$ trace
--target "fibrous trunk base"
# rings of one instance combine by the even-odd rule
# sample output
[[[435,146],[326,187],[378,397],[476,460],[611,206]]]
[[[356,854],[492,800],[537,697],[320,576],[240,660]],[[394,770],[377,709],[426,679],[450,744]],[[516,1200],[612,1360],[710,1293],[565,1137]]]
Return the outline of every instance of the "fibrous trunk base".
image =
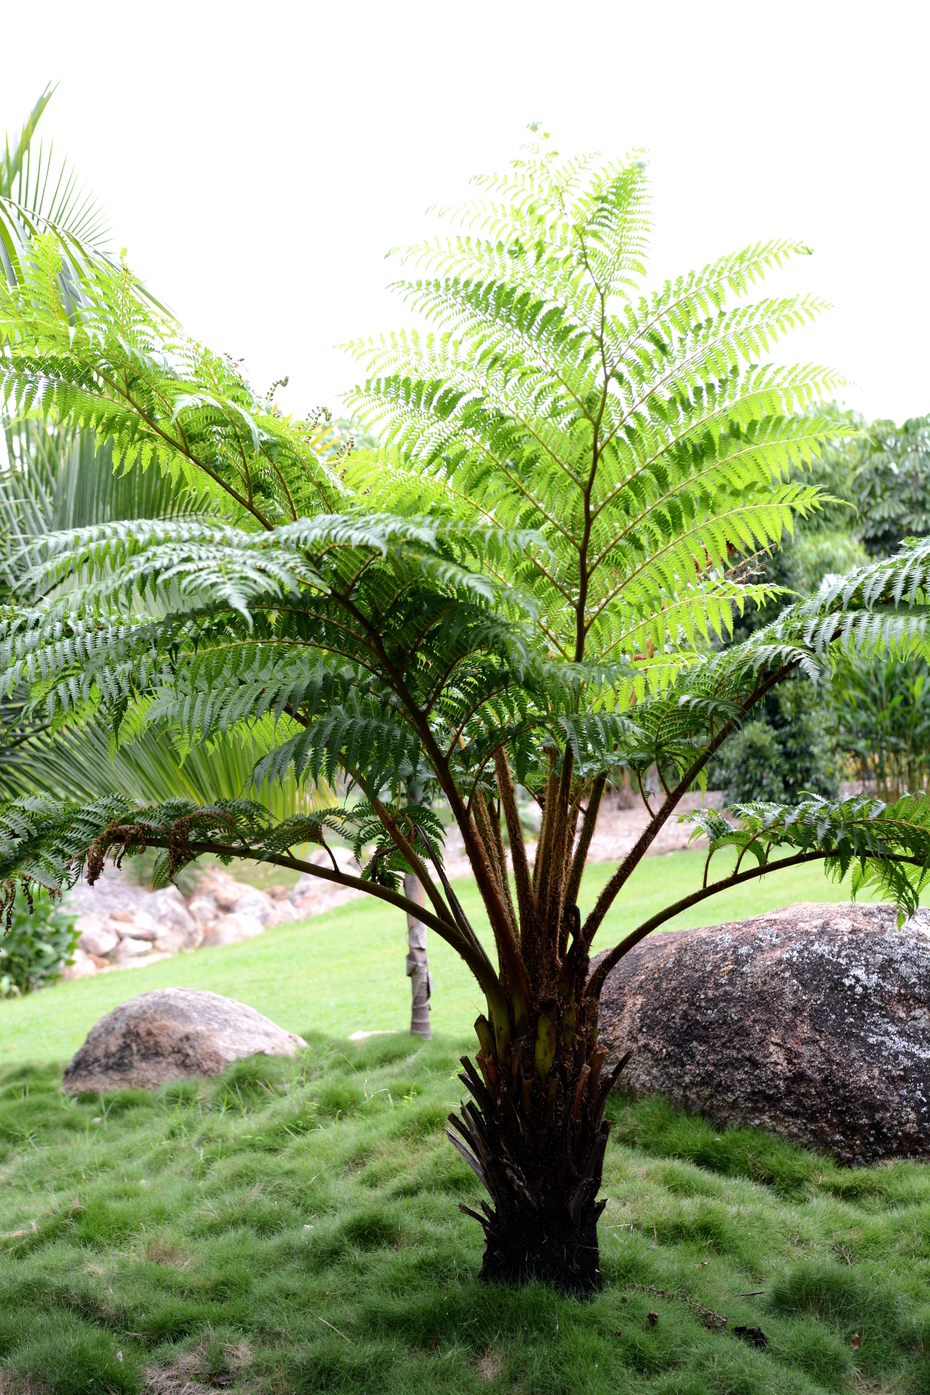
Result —
[[[587,1205],[577,1224],[571,1221],[566,1205],[551,1205],[535,1210],[529,1207],[510,1210],[504,1217],[496,1213],[486,1229],[486,1249],[480,1276],[484,1281],[521,1284],[534,1280],[550,1284],[565,1293],[592,1294],[602,1289],[603,1280],[599,1264],[597,1233],[597,1207]]]
[[[508,1080],[498,1065],[483,1052],[477,1056],[484,1078],[464,1056],[462,1080],[473,1098],[464,1104],[461,1115],[450,1114],[448,1136],[487,1189],[491,1200],[479,1202],[482,1214],[460,1203],[460,1208],[481,1223],[487,1240],[481,1276],[487,1282],[523,1283],[533,1280],[550,1284],[562,1292],[586,1295],[602,1288],[596,1225],[605,1203],[597,1200],[610,1125],[602,1118],[606,1096],[620,1068],[603,1082],[599,1078],[604,1054],[601,1050],[595,1060],[596,1072],[583,1060],[572,1074],[563,1060],[545,1077],[512,1071]]]

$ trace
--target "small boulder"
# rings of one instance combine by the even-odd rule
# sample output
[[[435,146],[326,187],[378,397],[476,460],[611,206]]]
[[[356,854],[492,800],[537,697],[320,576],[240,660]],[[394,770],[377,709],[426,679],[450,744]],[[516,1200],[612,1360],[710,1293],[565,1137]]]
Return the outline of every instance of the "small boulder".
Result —
[[[115,964],[111,964],[111,968],[122,970],[131,970],[150,967],[154,963],[169,960],[172,956],[167,953],[160,953],[153,950],[149,954],[141,956],[122,959],[117,960]]]
[[[143,925],[132,924],[121,927],[121,939],[130,938],[154,943],[159,937],[160,932],[158,927]]]
[[[274,914],[274,904],[270,897],[256,888],[244,887],[241,893],[233,903],[230,909],[232,914],[251,916],[258,920],[264,927]]]
[[[76,920],[76,927],[79,931],[78,946],[85,954],[103,957],[116,949],[120,938],[116,930],[105,924],[99,916],[83,915]]]
[[[147,940],[137,939],[128,935],[121,938],[113,959],[118,963],[122,960],[134,958],[150,954],[152,950],[152,944]]]
[[[187,904],[177,887],[170,886],[148,894],[141,908],[159,925],[167,923],[176,925],[180,928],[188,928],[191,918]]]
[[[220,911],[229,912],[244,889],[229,872],[216,869],[205,874],[198,880],[196,897],[208,896],[212,897],[216,906]]]
[[[112,1011],[93,1027],[86,1040],[65,1071],[64,1088],[69,1094],[98,1093],[127,1088],[155,1089],[166,1081],[217,1074],[234,1060],[256,1054],[292,1056],[307,1045],[302,1038],[283,1030],[252,1008],[208,991],[172,988],[145,993]]]
[[[188,903],[188,911],[199,927],[203,928],[217,918],[218,912],[216,900],[211,894],[203,894],[199,893]]]
[[[268,929],[282,924],[295,922],[300,919],[299,913],[295,907],[288,899],[274,901],[269,917],[265,923]]]
[[[191,914],[183,897],[176,887],[171,886],[150,894],[140,909],[156,928],[156,940],[170,940],[178,949],[196,948],[200,941],[200,927]]]
[[[213,947],[231,944],[262,934],[265,928],[259,920],[253,916],[238,913],[223,915],[209,925],[203,935],[203,947]]]
[[[619,1081],[620,1088],[636,1098],[659,1093],[681,1109],[702,1113],[718,1126],[741,1125],[765,1129],[859,1166],[901,1156],[930,1161],[930,939],[928,914],[922,911],[899,932],[894,908],[886,905],[801,905],[742,921],[699,930],[655,934],[633,949],[609,975],[601,996],[599,1040],[608,1048],[608,1066],[630,1047],[634,1052]]]
[[[135,912],[131,925],[127,932],[136,938],[145,939],[152,941],[158,938],[161,928],[151,915],[144,910],[140,909]]]
[[[170,926],[159,929],[154,941],[154,946],[157,951],[167,954],[174,954],[191,951],[200,947],[203,943],[204,933],[200,926],[196,925],[193,931],[185,930]]]
[[[87,976],[91,976],[97,972],[97,966],[91,956],[78,946],[73,952],[72,962],[64,967],[61,976],[64,981],[72,981]]]

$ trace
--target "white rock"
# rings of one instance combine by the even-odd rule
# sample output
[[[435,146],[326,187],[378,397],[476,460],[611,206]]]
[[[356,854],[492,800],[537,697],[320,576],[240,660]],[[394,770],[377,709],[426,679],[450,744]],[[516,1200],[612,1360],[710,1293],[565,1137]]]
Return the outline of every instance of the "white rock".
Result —
[[[115,907],[109,911],[109,918],[116,922],[123,922],[131,924],[134,920],[134,912],[126,907]]]
[[[162,961],[169,961],[173,955],[153,951],[146,955],[117,959],[110,967],[109,972],[126,972],[145,968]]]
[[[199,927],[204,927],[217,918],[217,904],[215,898],[212,894],[204,894],[199,892],[188,904],[187,910]]]
[[[185,901],[177,887],[171,886],[152,893],[145,900],[141,908],[159,925],[169,923],[182,928],[189,928],[192,919]]]
[[[274,901],[269,918],[265,922],[267,928],[286,923],[295,922],[301,918],[295,906],[288,900]]]
[[[152,948],[151,943],[145,940],[138,939],[127,936],[121,939],[115,957],[117,962],[125,958],[136,958],[150,953]]]
[[[162,928],[151,922],[151,917],[146,915],[145,920],[152,923],[140,925],[136,922],[118,926],[121,939],[129,937],[152,942],[159,937]]]
[[[302,873],[294,887],[292,888],[288,898],[292,904],[298,904],[307,898],[316,896],[325,887],[332,885],[324,880],[307,873]]]
[[[193,932],[177,929],[171,926],[160,929],[154,941],[155,949],[161,953],[172,954],[197,949],[203,943],[204,931],[200,926],[196,926]]]
[[[91,912],[83,912],[76,917],[75,924],[76,929],[79,935],[85,931],[94,931],[102,929],[105,922],[105,918],[99,914]]]
[[[78,941],[79,949],[89,955],[105,956],[112,952],[117,946],[120,938],[115,929],[105,925],[101,922],[98,929],[91,925],[81,931]],[[81,916],[76,924],[82,925],[99,917]]]
[[[220,917],[204,932],[203,947],[209,947],[230,944],[262,934],[265,926],[255,917],[244,914],[229,914]]]
[[[334,885],[322,878],[316,877],[309,873],[302,873],[288,895],[291,903],[297,903],[305,899],[310,895],[317,895],[323,887]],[[359,876],[361,869],[350,849],[339,847],[335,847],[333,853],[337,866],[341,872],[354,876]],[[326,850],[316,847],[306,860],[313,864],[332,871],[332,862]]]
[[[238,915],[255,916],[263,925],[267,924],[274,912],[275,904],[269,896],[257,889],[247,887],[232,905],[231,912]]]
[[[228,912],[242,893],[244,888],[229,872],[217,870],[204,875],[199,879],[196,897],[213,896],[216,905],[222,910]]]
[[[188,909],[185,901],[176,887],[169,887],[148,895],[142,909],[146,916],[151,918],[157,930],[157,938],[167,937],[170,932],[178,932],[188,938],[180,944],[182,948],[194,948],[200,941],[200,928]]]
[[[141,932],[145,931],[149,931],[157,933],[159,929],[159,925],[153,917],[143,909],[137,909],[134,915],[133,923],[136,928],[134,933],[140,938],[150,938],[150,936]]]
[[[61,976],[64,981],[71,981],[97,973],[97,968],[93,961],[85,951],[79,947],[74,950],[73,962],[64,968]]]

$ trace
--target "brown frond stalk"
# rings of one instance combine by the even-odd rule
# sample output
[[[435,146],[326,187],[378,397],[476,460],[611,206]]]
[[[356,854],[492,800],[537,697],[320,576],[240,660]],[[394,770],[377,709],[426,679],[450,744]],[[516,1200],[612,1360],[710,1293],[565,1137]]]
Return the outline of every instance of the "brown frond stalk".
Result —
[[[595,829],[601,800],[606,783],[607,776],[603,774],[597,777],[593,784],[572,858],[564,893],[564,906],[570,906],[577,903],[579,892],[592,837]],[[563,928],[559,949],[559,957],[564,958],[567,945],[567,928]]]
[[[510,846],[520,923],[523,936],[535,934],[537,909],[534,889],[528,862],[514,786],[506,754],[501,747],[494,752],[495,769],[499,794],[507,828]]]
[[[476,823],[492,869],[500,896],[511,923],[511,927],[515,937],[519,937],[519,925],[511,894],[506,859],[500,833],[499,820],[490,808],[483,792],[480,788],[475,791],[474,803]]]

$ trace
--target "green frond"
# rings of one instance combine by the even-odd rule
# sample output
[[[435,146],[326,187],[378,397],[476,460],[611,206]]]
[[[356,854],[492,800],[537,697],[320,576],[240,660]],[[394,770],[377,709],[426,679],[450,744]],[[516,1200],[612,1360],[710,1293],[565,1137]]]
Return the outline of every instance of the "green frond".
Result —
[[[930,543],[912,543],[891,561],[864,568],[803,601],[785,593],[782,615],[743,644],[727,643],[738,613],[779,593],[749,577],[746,556],[775,550],[822,502],[804,475],[838,425],[817,403],[838,384],[827,370],[770,362],[780,338],[820,314],[816,298],[758,295],[766,273],[807,250],[797,241],[760,242],[647,292],[649,197],[644,161],[561,160],[535,141],[502,179],[482,180],[452,235],[407,252],[413,270],[398,288],[423,325],[356,347],[368,379],[348,400],[353,419],[372,428],[364,451],[344,450],[328,417],[292,423],[242,381],[235,364],[192,342],[125,269],[85,263],[71,276],[68,243],[37,226],[20,241],[15,275],[0,283],[0,395],[11,415],[52,422],[56,435],[106,442],[121,479],[164,479],[198,503],[190,513],[150,519],[69,515],[39,530],[18,521],[5,564],[32,602],[0,610],[0,699],[26,732],[20,768],[34,770],[33,728],[52,728],[61,757],[92,729],[126,777],[126,794],[71,804],[16,800],[0,816],[0,879],[32,878],[55,889],[104,854],[158,841],[169,877],[197,843],[276,857],[333,829],[371,855],[364,876],[384,893],[442,836],[431,801],[450,806],[481,878],[484,800],[506,802],[500,750],[514,779],[545,803],[557,781],[564,828],[609,776],[656,772],[672,802],[706,778],[707,761],[776,683],[795,673],[820,684],[842,649],[928,654]],[[797,809],[745,808],[737,831],[701,813],[711,844],[763,856],[793,846],[910,907],[927,873],[930,821],[920,803],[885,809],[809,801]],[[435,888],[437,918],[503,1012],[476,940]],[[507,949],[511,912],[486,883],[482,889],[512,988],[520,954]],[[148,782],[131,771],[161,741],[185,797],[166,801],[157,768]],[[346,795],[340,808],[309,808],[315,782]],[[227,762],[223,780],[208,778],[212,758]],[[60,764],[43,787],[61,794]]]
[[[738,848],[740,859],[748,852],[763,865],[775,865],[788,849],[823,859],[827,874],[839,882],[851,873],[853,895],[864,889],[876,890],[896,904],[902,917],[916,912],[921,892],[930,880],[930,797],[907,794],[891,806],[873,798],[853,797],[834,802],[812,796],[795,807],[761,803],[734,806],[731,812],[739,821],[735,828],[713,810],[701,810],[681,816],[709,839],[711,856],[725,848]]]
[[[332,462],[330,431],[315,421],[293,424],[253,393],[232,361],[214,354],[184,336],[169,315],[158,307],[125,267],[113,268],[100,261],[83,266],[78,281],[66,295],[59,280],[66,251],[59,236],[34,235],[20,260],[20,273],[12,285],[0,281],[0,398],[11,415],[42,415],[111,442],[115,464],[123,470],[154,467],[184,478],[196,494],[208,489],[235,502],[242,520],[263,528],[337,506],[345,495]]]
[[[350,399],[352,412],[387,440],[391,485],[413,507],[430,497],[449,512],[467,508],[505,527],[534,528],[552,553],[545,564],[533,557],[517,573],[521,587],[535,598],[546,639],[567,657],[643,648],[680,649],[725,633],[727,605],[700,596],[690,608],[679,601],[696,574],[723,578],[730,553],[776,546],[796,516],[817,507],[817,492],[792,483],[792,474],[816,455],[834,427],[809,411],[836,380],[821,369],[772,366],[764,361],[782,335],[814,318],[824,306],[812,297],[745,299],[770,269],[807,250],[800,242],[759,243],[646,294],[641,290],[648,225],[648,187],[640,158],[605,166],[591,160],[560,162],[537,143],[503,180],[479,183],[492,198],[450,213],[464,231],[405,252],[423,274],[396,287],[428,327],[352,346],[367,368],[367,382]]]

